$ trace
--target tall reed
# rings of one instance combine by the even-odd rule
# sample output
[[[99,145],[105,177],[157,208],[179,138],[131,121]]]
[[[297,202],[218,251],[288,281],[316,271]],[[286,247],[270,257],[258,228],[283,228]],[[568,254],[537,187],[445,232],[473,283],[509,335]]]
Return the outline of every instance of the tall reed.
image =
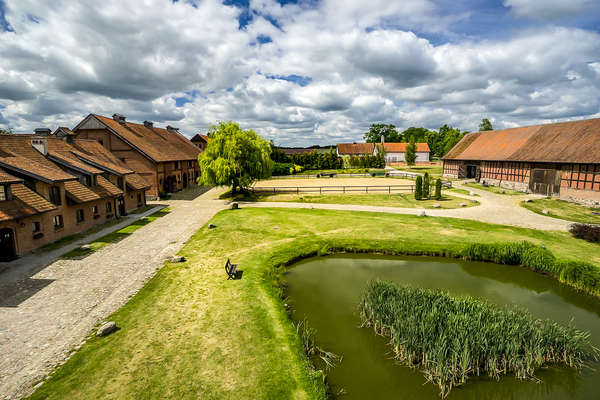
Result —
[[[428,381],[438,386],[442,397],[446,397],[452,388],[464,384],[470,375],[486,375],[498,379],[503,375],[512,374],[521,379],[532,378],[536,369],[550,363],[559,363],[570,367],[581,368],[586,360],[597,357],[597,351],[590,343],[590,335],[571,326],[564,326],[549,320],[534,319],[528,312],[514,308],[502,308],[471,297],[456,298],[443,291],[415,288],[382,281],[371,281],[361,299],[360,310],[363,325],[373,327],[377,333],[389,336],[396,356],[405,365],[420,368]]]

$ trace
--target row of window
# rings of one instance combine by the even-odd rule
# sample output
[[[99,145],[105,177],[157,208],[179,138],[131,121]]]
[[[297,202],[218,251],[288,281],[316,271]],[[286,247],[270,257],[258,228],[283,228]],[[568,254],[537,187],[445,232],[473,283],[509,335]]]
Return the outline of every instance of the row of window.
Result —
[[[561,186],[577,189],[600,191],[600,165],[586,164],[569,164],[564,166],[563,164],[561,178]]]
[[[62,215],[57,215],[53,217],[53,225],[55,230],[63,229],[64,223]],[[85,220],[85,216],[84,209],[77,209],[76,212],[76,222],[79,223],[83,222]],[[33,223],[33,233],[39,232],[41,228],[40,223],[37,221]],[[92,206],[92,213],[94,217],[99,216],[99,209],[97,205]],[[105,206],[107,215],[112,212],[112,202],[107,202]]]
[[[481,178],[486,178],[519,182],[524,182],[529,178],[530,168],[530,164],[517,162],[483,162],[481,169]]]

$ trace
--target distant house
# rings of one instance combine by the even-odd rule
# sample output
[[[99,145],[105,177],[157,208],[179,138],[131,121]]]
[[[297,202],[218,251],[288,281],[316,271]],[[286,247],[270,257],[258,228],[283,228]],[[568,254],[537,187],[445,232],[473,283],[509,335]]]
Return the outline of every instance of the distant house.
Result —
[[[408,143],[383,143],[385,153],[386,165],[393,166],[405,164],[406,162],[405,154]],[[430,163],[430,155],[431,151],[427,143],[415,143],[416,147],[416,163]],[[375,155],[380,149],[382,144],[378,144],[375,149]]]
[[[60,138],[56,135],[50,135],[50,129],[37,129],[35,135],[0,135],[0,261],[6,261],[61,238],[82,232],[116,218],[145,205],[145,191],[150,188],[150,184],[113,156],[96,141],[75,139],[68,133]]]
[[[292,147],[279,147],[279,149],[283,151],[287,156],[290,156],[298,154],[305,154],[314,152],[316,149],[312,148]]]
[[[591,204],[600,203],[600,119],[583,120],[475,133],[468,134],[444,156],[443,176],[458,178],[472,178],[485,183],[528,192],[558,196]]]
[[[348,156],[356,156],[373,155],[375,147],[373,143],[340,143],[336,145],[337,151],[338,156],[342,157],[347,155]]]
[[[155,127],[151,121],[146,121],[142,124],[127,122],[125,116],[116,113],[110,118],[94,114],[90,114],[73,129],[77,138],[96,140],[131,169],[135,171],[152,185],[147,194],[155,199],[161,192],[170,193],[183,189],[195,183],[200,174],[197,158],[201,150],[175,128],[171,126],[164,128]]]
[[[205,150],[207,145],[208,145],[209,140],[210,140],[208,136],[200,134],[197,134],[190,139],[190,140],[194,145],[203,151]]]

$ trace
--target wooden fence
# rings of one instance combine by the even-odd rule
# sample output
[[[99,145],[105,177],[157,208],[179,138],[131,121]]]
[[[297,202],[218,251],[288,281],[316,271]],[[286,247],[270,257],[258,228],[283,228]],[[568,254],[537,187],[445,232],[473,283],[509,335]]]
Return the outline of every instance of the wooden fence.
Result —
[[[389,193],[413,193],[415,186],[413,185],[377,185],[359,186],[353,185],[351,186],[303,186],[257,187],[253,187],[250,189],[252,192],[264,194],[273,194],[284,193],[288,194],[293,193],[297,194],[304,193],[317,193],[321,194],[326,193],[354,193],[358,192],[363,193],[374,193],[378,192]]]

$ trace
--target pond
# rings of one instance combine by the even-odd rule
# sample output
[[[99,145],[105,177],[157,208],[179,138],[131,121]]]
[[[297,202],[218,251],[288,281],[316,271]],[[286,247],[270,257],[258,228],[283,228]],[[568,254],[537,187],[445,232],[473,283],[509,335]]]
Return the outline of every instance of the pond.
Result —
[[[501,305],[515,304],[526,309],[535,317],[548,318],[566,325],[572,320],[577,328],[590,332],[593,344],[600,348],[600,300],[578,293],[548,277],[520,267],[429,257],[390,257],[341,255],[308,259],[296,264],[287,275],[289,300],[294,310],[293,318],[298,321],[306,319],[307,324],[316,330],[316,341],[320,347],[343,357],[341,363],[327,373],[329,382],[335,392],[343,390],[343,399],[439,399],[439,389],[425,379],[420,371],[401,366],[394,360],[387,339],[376,335],[372,329],[359,327],[358,303],[368,281],[377,278],[424,288],[440,288],[456,295],[470,295]],[[453,389],[446,399],[600,399],[600,363],[595,363],[581,371],[553,366],[538,370],[535,375],[541,381],[519,380],[509,375],[498,381],[481,377],[471,378],[466,385]]]

